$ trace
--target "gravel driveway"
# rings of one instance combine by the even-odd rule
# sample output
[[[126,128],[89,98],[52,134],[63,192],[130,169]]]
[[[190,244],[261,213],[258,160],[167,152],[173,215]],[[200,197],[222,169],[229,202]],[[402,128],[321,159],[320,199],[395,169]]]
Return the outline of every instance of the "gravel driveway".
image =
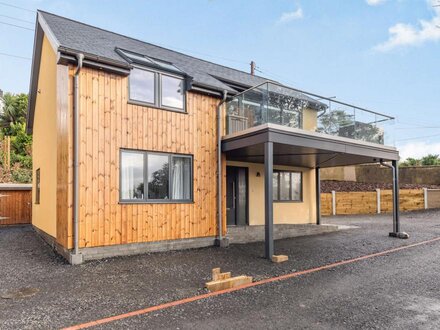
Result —
[[[30,227],[0,228],[0,328],[58,328],[123,313],[206,292],[203,286],[215,266],[237,275],[244,274],[252,276],[257,280],[319,266],[433,238],[440,236],[440,211],[406,213],[402,217],[402,228],[411,235],[410,240],[401,240],[387,237],[392,221],[390,215],[323,218],[325,223],[353,225],[360,228],[326,234],[275,241],[275,253],[289,255],[289,262],[276,265],[263,259],[264,245],[260,243],[231,246],[227,249],[213,248],[140,255],[89,262],[79,266],[72,266],[56,255],[41,241]],[[440,242],[391,255],[298,278],[253,288],[143,316],[128,319],[107,325],[110,328],[226,328],[266,328],[270,326],[281,328],[297,327],[306,328],[378,328],[407,325],[404,320],[426,325],[440,324],[440,303],[438,291],[440,280]]]

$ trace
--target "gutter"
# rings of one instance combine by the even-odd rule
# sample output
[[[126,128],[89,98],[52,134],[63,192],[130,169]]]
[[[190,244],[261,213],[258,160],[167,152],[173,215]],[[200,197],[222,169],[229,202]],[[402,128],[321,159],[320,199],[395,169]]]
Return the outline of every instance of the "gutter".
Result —
[[[225,103],[227,96],[227,92],[228,91],[224,90],[222,99],[217,106],[217,167],[218,165],[217,172],[217,206],[218,210],[217,214],[218,218],[218,235],[216,241],[216,246],[224,247],[228,245],[227,240],[224,240],[222,232],[222,156],[221,145],[222,131],[222,127],[221,123],[222,119],[221,114],[221,106]]]
[[[82,255],[79,251],[79,114],[80,110],[79,103],[79,74],[83,64],[84,55],[81,53],[76,54],[77,62],[77,67],[74,76],[74,89],[73,112],[73,168],[74,166],[73,175],[73,207],[74,237],[74,252],[70,259],[71,264],[79,264],[83,262]]]
[[[127,76],[130,72],[130,69],[101,62],[99,62],[86,58],[83,61],[83,67],[87,66],[98,70],[102,70],[113,73]],[[77,59],[75,55],[70,55],[62,52],[58,52],[57,64],[67,65],[73,63],[77,63]]]
[[[58,51],[64,54],[73,56],[77,57],[79,53],[88,58],[86,59],[96,62],[113,66],[120,67],[118,68],[130,69],[131,65],[127,63],[122,61],[119,61],[96,55],[89,53],[80,52],[80,51],[63,46],[58,47]]]

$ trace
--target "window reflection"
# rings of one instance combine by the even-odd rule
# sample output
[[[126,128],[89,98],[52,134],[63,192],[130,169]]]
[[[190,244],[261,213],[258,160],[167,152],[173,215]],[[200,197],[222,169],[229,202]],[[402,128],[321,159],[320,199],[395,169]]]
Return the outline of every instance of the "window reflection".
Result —
[[[151,103],[155,103],[155,74],[152,72],[135,68],[131,71],[130,78],[130,99],[143,102]]]
[[[144,158],[143,154],[130,152],[122,152],[121,157],[121,199],[144,199],[144,169],[143,171]]]
[[[183,80],[181,79],[165,75],[162,75],[162,82],[161,86],[162,88],[161,93],[162,97],[161,101],[163,106],[171,107],[181,109],[183,109],[184,95]]]

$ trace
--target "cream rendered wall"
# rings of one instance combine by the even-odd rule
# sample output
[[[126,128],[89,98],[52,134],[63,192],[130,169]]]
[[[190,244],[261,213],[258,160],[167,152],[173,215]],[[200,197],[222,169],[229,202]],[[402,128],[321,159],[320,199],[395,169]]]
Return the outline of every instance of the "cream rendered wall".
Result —
[[[33,131],[33,180],[34,184],[33,191],[32,224],[43,231],[56,238],[56,205],[57,201],[56,197],[57,189],[57,123],[56,100],[56,55],[51,46],[48,39],[44,36],[43,42],[38,85],[38,91],[36,99],[35,113]],[[35,204],[35,171],[40,167],[40,204]]]
[[[317,111],[309,108],[307,108],[303,110],[303,129],[306,130],[312,131],[316,131],[317,127]]]
[[[316,223],[315,182],[315,178],[314,169],[303,168],[283,166],[278,166],[274,165],[274,169],[284,170],[301,171],[303,174],[303,202],[274,202],[274,224],[301,224]],[[264,164],[228,161],[227,166],[248,167],[249,193],[249,225],[263,225],[265,221],[264,216],[265,212],[264,201]],[[260,172],[260,177],[257,177],[257,172]]]

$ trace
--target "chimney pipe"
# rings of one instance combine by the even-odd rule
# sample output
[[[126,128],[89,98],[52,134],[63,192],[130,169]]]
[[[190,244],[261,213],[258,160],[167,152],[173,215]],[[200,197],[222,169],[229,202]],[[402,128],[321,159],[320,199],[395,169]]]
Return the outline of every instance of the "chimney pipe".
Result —
[[[251,61],[250,66],[250,70],[251,68],[250,73],[251,75],[255,75],[255,68],[256,66],[254,61]]]

